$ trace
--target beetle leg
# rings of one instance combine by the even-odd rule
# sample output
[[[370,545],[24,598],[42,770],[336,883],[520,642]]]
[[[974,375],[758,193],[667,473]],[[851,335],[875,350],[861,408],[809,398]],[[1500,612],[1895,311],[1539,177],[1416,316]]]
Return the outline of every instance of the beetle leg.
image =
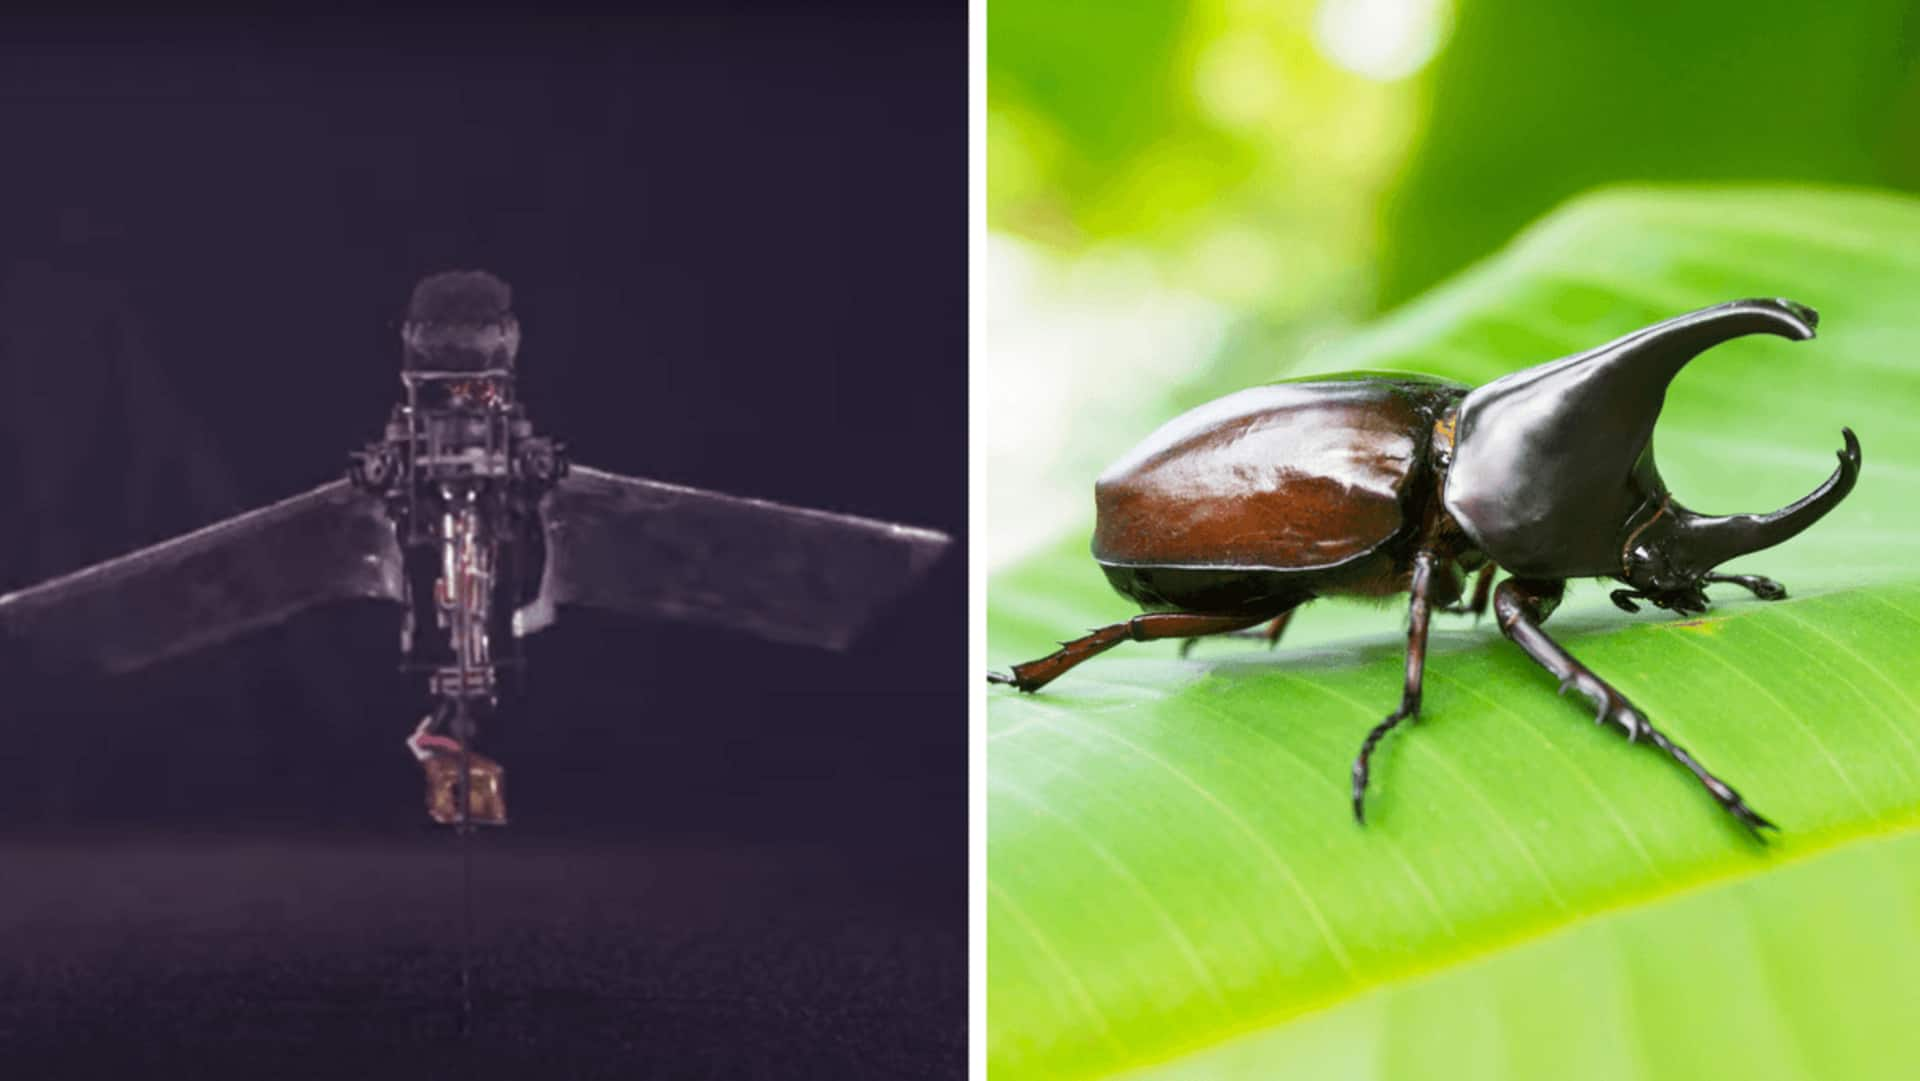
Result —
[[[1293,615],[1297,608],[1291,608],[1275,617],[1269,624],[1264,633],[1269,650],[1276,649]]]
[[[1508,579],[1495,590],[1493,605],[1501,631],[1546,670],[1560,680],[1562,691],[1570,687],[1587,697],[1598,711],[1598,722],[1612,721],[1622,727],[1631,742],[1643,738],[1689,770],[1724,809],[1759,837],[1761,828],[1778,828],[1746,804],[1738,792],[1712,774],[1680,746],[1653,727],[1631,702],[1574,658],[1540,628],[1564,592],[1564,581]]]
[[[1787,595],[1786,589],[1780,583],[1764,576],[1752,575],[1733,575],[1708,574],[1701,580],[1706,584],[1732,584],[1740,586],[1748,590],[1759,600],[1770,601],[1785,599]]]
[[[1201,636],[1230,632],[1257,625],[1275,617],[1275,612],[1270,608],[1255,613],[1217,615],[1185,612],[1151,613],[1097,629],[1082,637],[1063,643],[1061,649],[1043,658],[1014,666],[1010,676],[990,671],[988,682],[1012,685],[1024,692],[1033,692],[1082,662],[1126,641],[1144,641]]]
[[[1356,821],[1364,825],[1364,795],[1368,783],[1371,757],[1378,744],[1395,726],[1417,716],[1421,703],[1425,657],[1431,609],[1430,603],[1433,574],[1437,560],[1432,550],[1421,550],[1414,557],[1409,590],[1411,594],[1408,639],[1403,697],[1399,708],[1372,729],[1365,739],[1352,768],[1352,807]]]
[[[1221,637],[1239,637],[1250,636],[1264,638],[1270,650],[1277,647],[1293,614],[1297,610],[1296,606],[1273,618],[1264,630],[1254,631],[1249,628],[1227,633]],[[1201,640],[1201,635],[1184,639],[1179,647],[1179,656],[1183,659],[1188,657],[1196,643]]]
[[[1495,565],[1489,562],[1478,572],[1471,600],[1465,604],[1455,604],[1446,606],[1441,610],[1450,614],[1471,615],[1477,620],[1485,614],[1489,601],[1495,569]]]

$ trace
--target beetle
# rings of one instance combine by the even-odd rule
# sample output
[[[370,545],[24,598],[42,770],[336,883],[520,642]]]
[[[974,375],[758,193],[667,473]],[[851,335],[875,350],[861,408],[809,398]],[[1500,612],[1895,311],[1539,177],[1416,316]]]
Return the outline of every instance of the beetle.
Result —
[[[1244,633],[1264,623],[1274,643],[1298,607],[1318,597],[1410,595],[1405,674],[1400,706],[1366,734],[1352,768],[1351,811],[1362,824],[1371,757],[1386,734],[1419,713],[1429,624],[1434,608],[1480,616],[1490,597],[1499,629],[1535,662],[1594,704],[1597,723],[1617,724],[1630,741],[1646,740],[1691,772],[1724,809],[1755,834],[1776,826],[1653,724],[1624,695],[1569,654],[1542,629],[1572,578],[1612,578],[1624,584],[1610,599],[1630,613],[1642,602],[1679,613],[1704,612],[1707,585],[1738,585],[1766,602],[1785,598],[1785,589],[1769,577],[1715,572],[1726,561],[1785,542],[1831,511],[1854,487],[1862,463],[1859,441],[1846,427],[1836,471],[1807,496],[1771,514],[1704,515],[1674,501],[1655,466],[1651,437],[1669,383],[1688,362],[1714,345],[1752,333],[1811,340],[1819,318],[1813,309],[1784,299],[1748,299],[1683,314],[1587,351],[1519,371],[1478,387],[1436,378],[1383,371],[1317,375],[1243,390],[1189,411],[1161,427],[1098,477],[1092,553],[1112,586],[1146,612],[1064,643],[1057,652],[988,678],[1030,693],[1121,642]],[[1473,572],[1479,573],[1470,602],[1459,604]]]

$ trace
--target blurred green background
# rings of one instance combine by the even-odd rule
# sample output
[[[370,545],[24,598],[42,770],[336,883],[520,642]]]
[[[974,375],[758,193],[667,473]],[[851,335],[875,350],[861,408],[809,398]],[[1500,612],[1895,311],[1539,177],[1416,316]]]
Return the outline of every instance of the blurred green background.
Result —
[[[1547,3],[1518,0],[1205,0],[1107,5],[1077,0],[994,0],[988,16],[986,391],[973,433],[986,444],[991,662],[1031,657],[1051,638],[1130,613],[1084,557],[1094,475],[1179,409],[1344,352],[1418,364],[1424,347],[1454,348],[1441,362],[1485,376],[1581,345],[1719,298],[1718,282],[1791,282],[1831,317],[1819,347],[1843,369],[1784,393],[1761,366],[1720,365],[1677,393],[1698,434],[1712,429],[1715,399],[1767,421],[1825,394],[1811,414],[1890,412],[1868,441],[1867,491],[1801,568],[1911,586],[1910,522],[1896,514],[1920,469],[1897,419],[1914,386],[1915,324],[1905,315],[1915,204],[1748,185],[1914,192],[1920,182],[1920,3]],[[1334,785],[1372,701],[1398,687],[1397,615],[1355,610],[1372,639],[1290,631],[1296,662],[1217,648],[1201,667],[1141,648],[1053,695],[989,698],[990,758],[991,901],[989,1053],[1008,1078],[1164,1056],[1144,1076],[1268,1078],[1278,1063],[1340,1063],[1299,1076],[1435,1077],[1472,1049],[1495,1076],[1823,1076],[1810,1061],[1856,1065],[1824,1076],[1889,1077],[1882,1052],[1905,1055],[1901,984],[1920,933],[1910,780],[1887,786],[1888,818],[1842,810],[1849,831],[1889,841],[1765,874],[1720,895],[1680,889],[1713,860],[1754,861],[1693,830],[1661,890],[1693,900],[1562,914],[1573,932],[1362,997],[1288,1021],[1314,987],[1272,951],[1235,959],[1228,944],[1272,914],[1236,917],[1235,864],[1209,857],[1214,842],[1269,841],[1320,899],[1377,888],[1360,863],[1406,857],[1477,874],[1485,862],[1444,855],[1446,829],[1539,830],[1541,848],[1612,890],[1634,873],[1584,845],[1588,833],[1638,845],[1661,822],[1638,783],[1596,783],[1626,801],[1635,827],[1541,812],[1468,805],[1395,838],[1318,830],[1318,778]],[[1820,623],[1806,599],[1742,627],[1795,655],[1660,683],[1661,642],[1601,638],[1619,614],[1602,610],[1579,645],[1665,704],[1668,724],[1708,724],[1704,702],[1748,693],[1773,711],[1746,709],[1713,737],[1837,729],[1872,712],[1889,729],[1838,755],[1859,772],[1912,730],[1906,639],[1888,649],[1878,682],[1896,703],[1847,710],[1788,699],[1791,668],[1864,663],[1866,641],[1911,633],[1920,622],[1896,612]],[[1824,449],[1790,469],[1761,453],[1817,445],[1797,428],[1778,448],[1728,432],[1667,447],[1677,490],[1728,493],[1744,482],[1785,499],[1829,460]],[[1625,184],[1701,185],[1700,191],[1591,199],[1468,284],[1364,335],[1356,332],[1510,244],[1518,233],[1582,192]],[[1207,806],[1188,809],[1076,741],[1040,739],[1051,727],[1119,736],[1184,771]],[[1204,999],[1149,944],[1186,943],[1225,970],[1241,959],[1266,982]],[[1550,695],[1480,626],[1445,665],[1511,664],[1483,693],[1499,704]],[[1594,772],[1639,765],[1584,743],[1547,710],[1536,733]],[[1792,761],[1766,772],[1749,750],[1747,775],[1802,789],[1808,808],[1841,806]],[[1506,734],[1465,723],[1484,703],[1461,682],[1443,755],[1478,731],[1497,752]],[[1051,1027],[1045,1005],[1107,1018],[1126,1040]],[[1580,295],[1637,317],[1581,337]],[[1375,664],[1371,694],[1332,699],[1355,652]],[[1342,707],[1354,712],[1314,771],[1292,772]],[[1550,1018],[1591,1018],[1592,1045],[1562,1047]],[[1124,916],[1181,933],[1103,941]],[[1796,885],[1881,906],[1841,916]],[[1871,575],[1848,563],[1874,535],[1887,539]],[[1217,804],[1258,825],[1218,839]],[[1739,1067],[1687,1057],[1698,1045],[1754,1060]],[[1886,605],[1881,588],[1809,603]],[[1825,844],[1803,829],[1784,847],[1804,855]],[[1290,707],[1318,690],[1310,726]],[[1472,890],[1440,890],[1448,910]],[[1423,945],[1409,965],[1442,963]]]
[[[1621,181],[1793,181],[1911,190],[1920,185],[1920,5],[1889,0],[1822,5],[1782,3],[1540,3],[1527,0],[1135,0],[994,0],[988,16],[988,408],[989,558],[997,568],[1086,520],[1093,474],[1162,418],[1169,386],[1191,386],[1197,400],[1221,386],[1283,377],[1293,357],[1402,302],[1503,245],[1525,224],[1579,191]]]

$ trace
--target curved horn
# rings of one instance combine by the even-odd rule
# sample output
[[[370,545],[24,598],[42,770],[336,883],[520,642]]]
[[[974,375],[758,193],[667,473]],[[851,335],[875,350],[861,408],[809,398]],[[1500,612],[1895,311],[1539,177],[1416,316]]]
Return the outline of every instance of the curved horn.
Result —
[[[1750,334],[1768,334],[1794,340],[1812,338],[1819,318],[1812,309],[1785,299],[1738,300],[1680,315],[1587,351],[1516,372],[1467,393],[1459,409],[1455,453],[1443,496],[1446,508],[1490,558],[1513,573],[1542,577],[1570,577],[1607,573],[1621,563],[1622,528],[1652,496],[1664,495],[1648,449],[1670,382],[1688,362],[1718,344]],[[1732,522],[1707,532],[1717,537],[1734,527]],[[1678,527],[1678,520],[1663,520],[1663,529]]]
[[[1676,549],[1686,562],[1705,571],[1731,559],[1785,542],[1820,519],[1850,493],[1856,483],[1861,463],[1860,444],[1850,428],[1843,428],[1844,448],[1838,452],[1840,466],[1819,488],[1796,502],[1772,514],[1759,515],[1698,516],[1686,511]]]
[[[1748,334],[1765,333],[1797,341],[1813,339],[1820,318],[1814,309],[1783,298],[1732,301],[1676,317],[1619,340],[1594,352],[1606,352],[1644,373],[1654,371],[1664,375],[1660,388],[1690,361],[1709,348]]]

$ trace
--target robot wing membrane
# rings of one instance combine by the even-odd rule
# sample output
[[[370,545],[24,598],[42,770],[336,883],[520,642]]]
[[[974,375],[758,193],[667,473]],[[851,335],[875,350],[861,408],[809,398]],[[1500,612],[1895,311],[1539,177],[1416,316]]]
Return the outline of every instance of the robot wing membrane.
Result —
[[[546,557],[539,601],[523,615],[522,633],[532,633],[551,619],[554,605],[571,604],[727,627],[778,641],[844,650],[883,607],[923,575],[951,540],[935,531],[705,491],[574,466],[543,499]]]
[[[13,638],[56,665],[80,664],[120,674],[281,621],[325,602],[363,597],[405,602],[403,563],[392,525],[379,500],[342,479],[154,546],[0,597],[0,638]]]

